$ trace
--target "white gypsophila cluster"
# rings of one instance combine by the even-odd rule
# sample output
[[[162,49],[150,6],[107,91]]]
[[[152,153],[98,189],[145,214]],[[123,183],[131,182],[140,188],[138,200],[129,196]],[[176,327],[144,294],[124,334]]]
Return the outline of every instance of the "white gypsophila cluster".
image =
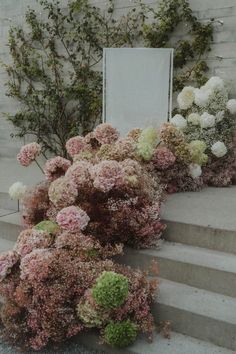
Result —
[[[229,110],[231,114],[236,114],[236,99],[231,99],[227,102],[226,106],[228,110]]]
[[[222,121],[223,120],[225,115],[225,111],[220,111],[218,112],[217,112],[215,116],[216,120],[217,123]]]
[[[182,130],[186,128],[187,124],[187,122],[185,118],[181,115],[180,114],[176,114],[175,116],[171,118],[170,123],[177,127],[178,128]]]
[[[205,88],[213,90],[219,90],[219,91],[224,89],[225,87],[224,82],[220,77],[214,76],[212,77],[208,80],[204,86]]]
[[[26,192],[27,188],[22,182],[15,182],[9,189],[9,194],[11,199],[15,200],[19,200],[23,198]]]
[[[200,124],[201,128],[205,129],[214,127],[215,125],[215,120],[216,120],[215,116],[208,114],[210,113],[204,112],[200,117]]]
[[[201,166],[197,164],[190,164],[189,167],[189,172],[190,176],[194,179],[197,178],[201,176],[202,172]]]
[[[227,152],[227,148],[223,142],[218,141],[212,145],[211,150],[212,154],[219,158],[225,156]]]
[[[196,126],[200,125],[200,115],[197,113],[191,113],[187,118],[187,122],[192,124],[192,125]]]
[[[190,86],[187,86],[183,88],[183,89],[179,94],[177,98],[177,100],[179,107],[181,110],[185,110],[189,109],[192,105],[194,101],[194,92],[195,88]]]
[[[212,89],[207,88],[204,86],[203,86],[199,89],[195,89],[194,92],[194,102],[197,106],[201,107],[205,107],[209,101],[211,96],[213,93]]]

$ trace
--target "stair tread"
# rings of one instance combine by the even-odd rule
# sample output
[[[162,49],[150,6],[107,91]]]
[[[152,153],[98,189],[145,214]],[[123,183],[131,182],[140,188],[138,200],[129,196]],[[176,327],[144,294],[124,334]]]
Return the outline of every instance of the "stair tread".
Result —
[[[3,252],[10,250],[12,250],[14,246],[15,242],[7,240],[3,238],[0,238],[0,253]]]
[[[236,352],[201,340],[200,340],[181,334],[175,332],[171,332],[171,338],[167,339],[160,335],[155,335],[152,343],[147,342],[143,339],[138,339],[132,346],[123,349],[121,353],[128,354],[171,354],[232,354]],[[94,332],[90,332],[85,335],[78,335],[78,340],[75,341],[83,344],[88,347],[91,347],[98,350],[100,349],[105,351],[105,353],[117,354],[121,352],[121,350],[111,348],[105,345],[99,345],[99,340],[98,335]]]
[[[197,314],[232,324],[236,326],[236,299],[229,296],[224,295],[211,292],[206,290],[200,289],[187,285],[164,279],[160,279],[160,287],[157,302],[169,306],[174,307]]]
[[[141,254],[149,255],[153,257],[166,258],[174,260],[185,263],[189,263],[197,265],[229,272],[236,273],[236,258],[234,254],[219,251],[188,245],[177,243],[172,242],[164,241],[160,249],[156,250],[155,249],[141,250],[138,251]],[[138,252],[135,250],[129,249],[128,253],[129,252]]]
[[[19,226],[21,226],[22,222],[21,224],[21,213],[19,212],[15,212],[9,211],[12,212],[7,215],[3,215],[5,216],[0,217],[0,223],[2,222],[11,224]]]
[[[186,192],[173,194],[168,197],[162,208],[162,219],[169,221],[185,223],[219,229],[236,231],[236,225],[235,211],[236,205],[236,186],[225,188],[219,188],[209,187],[197,192]]]

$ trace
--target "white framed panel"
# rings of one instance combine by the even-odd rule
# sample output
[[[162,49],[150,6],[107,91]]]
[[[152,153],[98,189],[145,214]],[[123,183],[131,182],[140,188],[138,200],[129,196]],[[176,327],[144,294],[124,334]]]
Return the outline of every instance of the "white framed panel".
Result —
[[[172,90],[173,68],[173,49],[161,48],[105,48],[103,59],[103,121],[111,123],[115,127],[119,129],[122,135],[126,134],[131,129],[137,127],[145,127],[150,125],[158,127],[170,118],[172,107]]]

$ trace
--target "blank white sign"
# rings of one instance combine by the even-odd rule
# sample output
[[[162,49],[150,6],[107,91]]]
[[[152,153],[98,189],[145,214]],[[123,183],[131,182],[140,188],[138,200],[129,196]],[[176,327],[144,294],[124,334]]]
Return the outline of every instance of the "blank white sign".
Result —
[[[163,123],[167,121],[171,111],[172,89],[173,51],[173,49],[131,48],[104,48],[103,75],[104,80],[103,93],[103,121],[111,123],[115,127],[119,129],[122,135],[126,134],[130,130],[136,127],[144,128],[151,125],[158,127]]]

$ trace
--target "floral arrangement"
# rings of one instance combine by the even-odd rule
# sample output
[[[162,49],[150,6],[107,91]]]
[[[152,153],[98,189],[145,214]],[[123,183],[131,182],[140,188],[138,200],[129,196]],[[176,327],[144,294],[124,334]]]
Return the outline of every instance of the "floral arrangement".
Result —
[[[170,122],[173,127],[162,127],[162,133],[164,140],[176,157],[176,162],[172,168],[165,174],[161,178],[170,184],[172,191],[196,190],[204,185],[218,186],[220,187],[230,185],[235,175],[235,158],[233,137],[235,128],[236,104],[236,99],[229,99],[228,90],[223,80],[218,77],[211,77],[202,87],[196,88],[189,86],[184,88],[177,97],[178,107]],[[182,144],[180,149],[180,136],[182,136]],[[174,127],[178,130],[173,134]],[[181,159],[179,154],[185,155]],[[188,153],[185,151],[187,146]]]

